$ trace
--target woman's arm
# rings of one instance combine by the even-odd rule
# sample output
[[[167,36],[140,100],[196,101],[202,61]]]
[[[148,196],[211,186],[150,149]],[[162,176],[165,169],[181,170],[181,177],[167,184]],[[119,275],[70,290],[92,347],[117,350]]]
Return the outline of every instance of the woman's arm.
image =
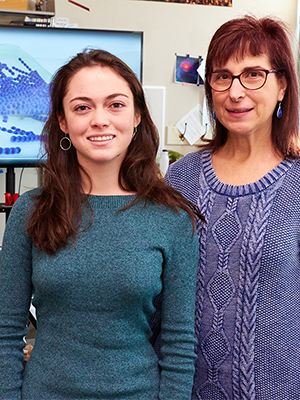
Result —
[[[11,400],[19,400],[21,397],[23,351],[24,343],[23,338],[27,333],[27,328],[28,312],[31,299],[32,288],[31,281],[31,252],[32,244],[26,233],[25,219],[29,206],[29,195],[27,194],[22,196],[18,199],[11,212],[6,227],[3,242],[2,250],[0,254],[0,367],[0,399]]]
[[[194,368],[194,362],[196,358],[194,351],[195,342],[194,335],[194,322],[197,266],[198,262],[198,245],[197,234],[192,235],[192,224],[189,216],[185,213],[181,213],[173,232],[173,242],[170,251],[166,255],[163,276],[162,331],[161,329],[162,339],[162,360],[159,362],[162,368],[161,373],[161,385],[159,398],[162,400],[190,400],[193,382]]]

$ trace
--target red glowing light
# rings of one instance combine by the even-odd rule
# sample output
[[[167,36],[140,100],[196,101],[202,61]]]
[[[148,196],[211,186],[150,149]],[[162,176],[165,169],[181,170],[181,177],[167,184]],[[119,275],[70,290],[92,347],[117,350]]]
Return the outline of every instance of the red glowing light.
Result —
[[[190,66],[190,63],[186,61],[185,61],[181,63],[180,66],[182,68],[186,71],[187,71],[192,68],[193,68],[191,64]]]

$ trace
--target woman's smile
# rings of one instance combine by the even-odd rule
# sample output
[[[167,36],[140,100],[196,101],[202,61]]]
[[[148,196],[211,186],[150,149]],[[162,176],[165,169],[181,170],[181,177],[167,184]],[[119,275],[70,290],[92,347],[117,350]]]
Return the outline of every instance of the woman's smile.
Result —
[[[249,108],[244,107],[242,108],[226,108],[227,112],[229,113],[230,117],[235,118],[242,118],[246,116],[249,116],[251,112],[253,109],[253,107],[249,107]]]
[[[111,141],[116,136],[112,135],[103,135],[99,136],[96,136],[88,137],[88,141],[89,140],[93,142],[104,142]]]
[[[228,112],[237,114],[246,113],[250,112],[253,108],[227,108],[227,110]]]

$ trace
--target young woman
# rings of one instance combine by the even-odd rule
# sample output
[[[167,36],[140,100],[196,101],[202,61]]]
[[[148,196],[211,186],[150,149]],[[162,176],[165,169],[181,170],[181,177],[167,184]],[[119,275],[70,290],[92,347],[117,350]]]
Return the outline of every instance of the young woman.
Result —
[[[0,363],[1,367],[0,398],[7,400],[77,399],[174,400],[190,399],[194,370],[194,314],[198,244],[192,228],[194,215],[193,206],[173,189],[167,187],[160,175],[155,160],[158,144],[158,136],[148,111],[141,86],[133,72],[119,59],[105,51],[91,50],[79,54],[57,72],[51,86],[52,110],[44,129],[44,137],[47,157],[42,187],[21,196],[11,212],[4,237],[0,266],[1,276],[0,287]],[[35,345],[22,377],[22,351],[29,305],[33,294],[37,315],[37,329]],[[149,323],[155,311],[153,301],[160,292],[162,296],[162,359],[160,363],[149,341],[152,334]]]
[[[211,117],[215,113],[214,138],[198,152],[189,155],[170,167],[166,180],[201,209],[207,221],[198,231],[200,248],[196,310],[196,335],[198,340],[196,370],[192,400],[279,400],[300,398],[300,269],[299,246],[300,203],[299,120],[298,84],[295,64],[286,28],[282,23],[273,19],[247,16],[226,22],[217,30],[212,39],[207,53],[205,86]]]

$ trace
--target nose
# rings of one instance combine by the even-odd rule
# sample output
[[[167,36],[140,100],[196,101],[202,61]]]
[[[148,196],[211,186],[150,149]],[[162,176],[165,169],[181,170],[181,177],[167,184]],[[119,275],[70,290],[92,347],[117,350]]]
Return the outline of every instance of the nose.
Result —
[[[107,110],[106,111],[105,107],[101,107],[99,106],[94,109],[91,120],[91,125],[97,127],[109,126],[109,118]]]
[[[245,95],[245,89],[241,84],[241,83],[238,78],[235,77],[232,82],[232,84],[229,90],[229,94],[230,98],[234,101],[236,101],[239,99],[244,97]]]

